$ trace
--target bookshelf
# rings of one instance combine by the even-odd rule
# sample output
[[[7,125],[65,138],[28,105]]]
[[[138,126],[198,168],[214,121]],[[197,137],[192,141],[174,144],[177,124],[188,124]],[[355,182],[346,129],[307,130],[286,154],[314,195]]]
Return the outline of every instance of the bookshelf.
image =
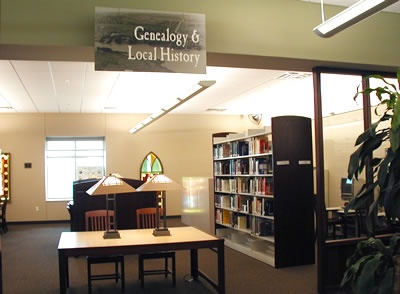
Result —
[[[218,236],[225,238],[225,244],[232,248],[277,268],[284,267],[311,264],[315,263],[314,235],[314,206],[313,183],[312,148],[311,119],[298,116],[282,116],[272,118],[270,127],[266,127],[262,129],[248,130],[242,134],[226,133],[213,134],[214,196],[215,231]]]

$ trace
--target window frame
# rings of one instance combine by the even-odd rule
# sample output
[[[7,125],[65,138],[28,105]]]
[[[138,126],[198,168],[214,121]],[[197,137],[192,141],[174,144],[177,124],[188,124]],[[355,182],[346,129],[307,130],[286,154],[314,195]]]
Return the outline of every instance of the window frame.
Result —
[[[104,136],[82,137],[73,136],[63,137],[47,136],[45,143],[45,200],[48,202],[65,201],[69,201],[73,199],[73,193],[72,189],[74,181],[92,178],[94,176],[83,177],[85,178],[79,178],[80,171],[78,170],[79,166],[78,161],[81,159],[96,159],[102,162],[100,169],[96,168],[98,174],[96,174],[95,178],[100,178],[105,175],[106,167],[106,141]],[[74,179],[73,180],[70,185],[70,193],[64,191],[62,196],[54,196],[51,191],[52,187],[49,183],[50,180],[49,174],[56,171],[51,169],[51,161],[59,160],[61,159],[66,159],[71,164],[69,169],[74,170],[74,175],[70,177]],[[73,148],[60,149],[53,149],[49,148],[49,142],[73,142]],[[90,141],[102,142],[102,149],[92,148],[94,149],[86,148],[79,148],[79,142]],[[59,153],[59,155],[53,155],[50,153]],[[99,155],[92,155],[97,152]],[[64,155],[61,153],[71,153]],[[90,156],[87,156],[88,152]],[[65,184],[64,188],[67,188]],[[64,196],[68,194],[69,196]]]
[[[155,153],[151,151],[144,158],[140,166],[140,178],[141,180],[146,182],[152,178],[154,176],[159,174],[163,174],[164,169],[162,163],[160,159]]]

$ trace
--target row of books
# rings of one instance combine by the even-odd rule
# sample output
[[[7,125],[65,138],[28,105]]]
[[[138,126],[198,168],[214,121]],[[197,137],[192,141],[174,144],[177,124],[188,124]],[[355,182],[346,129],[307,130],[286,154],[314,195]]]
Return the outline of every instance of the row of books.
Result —
[[[214,159],[223,158],[243,156],[251,155],[268,153],[272,151],[272,137],[269,135],[262,135],[264,136],[254,137],[249,139],[237,141],[227,142],[219,144],[214,145],[213,153]]]
[[[215,203],[216,207],[218,207],[240,212],[245,213],[262,216],[274,216],[273,203],[273,199],[254,197],[239,195],[231,195],[233,196],[216,194],[215,197]]]
[[[222,144],[214,145],[213,152],[214,159],[223,158],[232,157],[231,148],[231,144],[229,143],[224,143]]]
[[[231,211],[217,209],[216,212],[216,222],[220,223],[224,225],[232,227],[243,230],[248,230],[250,222],[248,222],[248,220],[249,216],[243,215],[238,215],[238,214]]]
[[[273,172],[273,167],[272,160],[271,156],[266,158],[249,158],[249,174],[272,174]]]
[[[249,155],[267,153],[272,151],[272,143],[271,136],[269,135],[265,135],[267,136],[254,137],[250,139],[248,148],[249,150]]]
[[[271,156],[266,158],[254,158],[238,159],[234,159],[223,161],[214,161],[214,173],[217,175],[255,175],[272,174],[273,172],[272,160]]]
[[[223,225],[243,230],[249,230],[253,234],[257,236],[270,236],[274,234],[274,224],[273,220],[267,219],[263,219],[259,218],[249,215],[240,215],[232,211],[225,210],[221,209],[217,209],[215,218],[217,223],[223,224]]]
[[[250,193],[254,194],[265,195],[273,195],[274,193],[273,179],[271,178],[260,177],[258,178],[254,178],[250,179],[250,183],[249,189]]]
[[[249,142],[247,141],[236,141],[230,143],[231,153],[230,151],[230,156],[234,157],[237,156],[244,156],[249,155]]]
[[[215,191],[225,192],[230,193],[244,193],[260,195],[273,195],[274,191],[273,184],[273,178],[262,177],[250,178],[238,177],[236,178],[215,178]]]
[[[236,157],[241,156],[245,156],[249,155],[249,142],[247,141],[233,141],[235,142],[230,142],[214,145],[214,159],[221,158]]]
[[[273,206],[273,201],[269,199],[262,198],[258,198],[254,197],[254,199],[252,202],[252,213],[256,215],[267,216],[272,216],[274,215]]]
[[[232,212],[230,211],[225,210],[221,209],[216,209],[215,216],[215,221],[218,223],[230,226],[232,225]]]
[[[241,159],[235,160],[231,159],[233,160],[223,161],[215,161],[214,164],[214,173],[217,175],[236,175],[249,174],[249,160],[247,159]]]

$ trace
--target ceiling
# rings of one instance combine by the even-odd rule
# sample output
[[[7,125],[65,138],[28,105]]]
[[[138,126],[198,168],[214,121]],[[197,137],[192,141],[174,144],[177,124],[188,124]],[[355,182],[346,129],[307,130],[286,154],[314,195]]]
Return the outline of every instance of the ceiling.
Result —
[[[289,86],[298,88],[298,92],[309,98],[312,110],[312,80],[310,74],[299,74],[289,75],[284,71],[259,70],[235,68],[207,67],[207,74],[203,75],[194,74],[148,73],[100,71],[94,71],[94,62],[60,62],[4,60],[0,60],[0,110],[22,113],[141,113],[149,114],[169,104],[178,97],[182,97],[201,80],[216,80],[215,84],[176,109],[173,113],[202,114],[242,114],[259,113],[261,108],[271,107],[271,100],[279,101],[282,96],[277,89]],[[304,100],[297,96],[295,100]],[[283,76],[285,79],[276,79]]]
[[[130,113],[151,114],[165,106],[188,91],[201,80],[216,80],[215,84],[175,109],[171,113],[196,114],[246,115],[261,113],[267,116],[290,114],[313,117],[313,89],[311,73],[289,73],[284,71],[213,67],[207,67],[207,74],[149,73],[95,71],[93,62],[26,61],[16,60],[0,60],[0,112],[23,113]],[[335,109],[340,103],[336,100],[335,104],[323,109],[325,114],[342,112],[342,109]],[[325,4],[350,5],[357,1],[332,0],[325,0]],[[349,95],[353,95],[358,82],[350,81],[349,86]],[[391,6],[400,13],[400,4],[396,4]],[[326,81],[333,80],[333,74]],[[350,104],[350,108],[359,107]],[[316,0],[311,2],[321,2]]]

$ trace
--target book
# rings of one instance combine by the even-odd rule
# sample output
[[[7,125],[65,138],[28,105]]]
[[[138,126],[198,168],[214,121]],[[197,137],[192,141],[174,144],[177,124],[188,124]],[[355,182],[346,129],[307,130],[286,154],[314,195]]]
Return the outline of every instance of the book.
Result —
[[[237,225],[238,229],[243,229],[243,230],[247,228],[247,218],[248,217],[241,215],[237,217]]]

